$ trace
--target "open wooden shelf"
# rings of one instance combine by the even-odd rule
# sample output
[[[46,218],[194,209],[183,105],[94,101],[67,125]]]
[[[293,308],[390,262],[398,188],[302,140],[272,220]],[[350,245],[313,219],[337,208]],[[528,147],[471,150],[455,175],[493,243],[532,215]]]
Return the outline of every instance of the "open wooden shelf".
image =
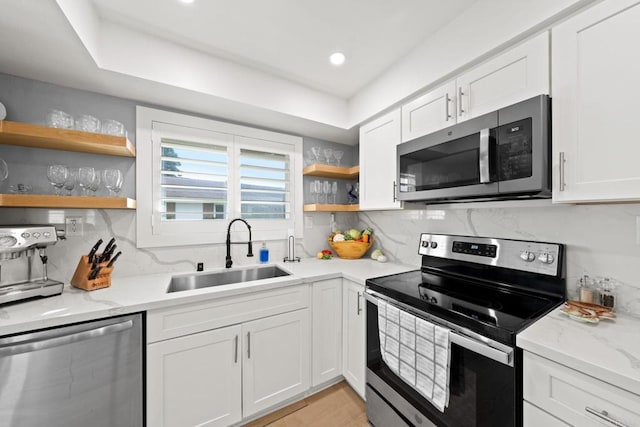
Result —
[[[306,212],[355,212],[359,211],[359,204],[305,204],[303,210]]]
[[[357,179],[359,175],[359,166],[347,167],[342,167],[320,164],[313,164],[303,168],[303,175],[337,179],[351,179],[349,180]]]
[[[93,208],[97,209],[101,208],[122,209],[135,209],[137,204],[135,199],[126,198],[104,197],[70,196],[62,196],[47,194],[40,195],[36,194],[0,194],[0,207],[17,207],[40,208]]]
[[[125,137],[86,132],[75,130],[53,128],[25,123],[6,121],[0,121],[0,144],[4,144],[59,150],[81,152],[129,157],[135,157],[136,153],[134,145]]]

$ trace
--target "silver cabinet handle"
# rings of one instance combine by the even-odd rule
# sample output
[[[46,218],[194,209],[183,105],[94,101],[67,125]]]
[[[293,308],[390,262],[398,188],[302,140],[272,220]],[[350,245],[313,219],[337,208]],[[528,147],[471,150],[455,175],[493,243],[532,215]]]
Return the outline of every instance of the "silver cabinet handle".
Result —
[[[563,152],[559,152],[559,191],[564,191],[565,189],[565,153]]]
[[[393,202],[395,203],[397,201],[396,192],[397,186],[396,181],[393,181]]]
[[[490,170],[489,147],[489,140],[490,132],[488,128],[480,130],[479,162],[480,183],[491,183]]]
[[[247,358],[250,359],[251,352],[250,343],[250,332],[247,332]]]
[[[445,93],[445,121],[449,121],[450,117],[451,119],[452,117],[449,111],[449,104],[451,100],[448,93],[449,92]]]
[[[126,321],[80,332],[37,340],[29,341],[22,344],[6,344],[0,348],[0,356],[9,356],[37,351],[59,346],[67,345],[73,343],[89,339],[99,338],[105,335],[119,332],[133,328],[133,320]]]
[[[607,411],[606,410],[600,411],[598,411],[589,407],[585,407],[585,411],[611,424],[617,427],[628,427],[627,425],[616,420],[610,417]]]
[[[361,292],[357,292],[357,315],[359,316],[362,311],[361,303],[360,302],[362,295],[362,293]]]
[[[459,116],[462,117],[464,112],[462,101],[462,98],[464,94],[463,90],[461,86],[459,86],[458,89],[458,104]]]
[[[235,344],[234,359],[234,363],[237,363],[238,361],[238,344],[239,338],[237,334],[235,337]]]

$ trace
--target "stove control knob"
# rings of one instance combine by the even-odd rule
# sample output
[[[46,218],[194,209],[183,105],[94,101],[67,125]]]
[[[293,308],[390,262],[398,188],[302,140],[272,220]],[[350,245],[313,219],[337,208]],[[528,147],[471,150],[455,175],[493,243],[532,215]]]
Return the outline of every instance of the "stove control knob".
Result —
[[[520,254],[520,258],[526,262],[531,262],[535,260],[536,256],[535,254],[529,251],[524,251]]]
[[[436,247],[437,249],[438,243],[436,241],[432,241],[430,244],[431,248],[435,249]]]
[[[431,297],[429,301],[431,304],[435,304],[436,306],[438,303],[438,301],[435,297]]]
[[[422,241],[421,246],[427,248],[429,247],[429,241]]]
[[[538,260],[543,263],[548,264],[552,264],[555,260],[554,256],[551,254],[547,252],[543,253],[542,253],[538,256]]]

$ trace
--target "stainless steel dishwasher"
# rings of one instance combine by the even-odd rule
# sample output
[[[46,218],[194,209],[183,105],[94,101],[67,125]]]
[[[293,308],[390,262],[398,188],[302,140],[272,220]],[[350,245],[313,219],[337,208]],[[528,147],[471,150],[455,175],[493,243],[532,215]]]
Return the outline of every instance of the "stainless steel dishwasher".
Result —
[[[142,314],[135,314],[50,329],[0,338],[0,427],[87,427],[141,427],[143,423],[143,355]]]

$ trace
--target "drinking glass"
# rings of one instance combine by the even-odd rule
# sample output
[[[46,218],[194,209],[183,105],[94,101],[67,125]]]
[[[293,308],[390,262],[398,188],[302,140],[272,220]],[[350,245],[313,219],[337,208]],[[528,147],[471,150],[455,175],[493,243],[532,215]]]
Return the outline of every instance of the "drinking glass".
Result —
[[[67,196],[71,196],[76,184],[78,175],[78,170],[75,168],[69,168],[68,171],[68,176],[66,182],[65,180],[64,188],[67,192]]]
[[[320,181],[318,180],[314,180],[314,193],[316,194],[315,198],[316,202],[316,204],[319,203],[319,195],[322,191],[322,185]]]
[[[107,119],[102,122],[101,131],[105,134],[117,136],[126,136],[125,126],[120,122],[111,119]]]
[[[8,167],[7,163],[2,159],[0,159],[0,184],[7,179],[9,174]]]
[[[100,188],[101,184],[101,175],[100,171],[96,170],[95,170],[94,174],[94,178],[88,188],[93,193],[92,196],[96,196],[96,191]]]
[[[73,117],[69,114],[60,110],[54,109],[50,110],[46,117],[46,122],[48,126],[56,128],[70,129],[74,129],[74,121]]]
[[[336,204],[337,189],[338,189],[337,181],[334,181],[331,186],[331,191],[333,199],[333,204]]]
[[[311,195],[315,200],[316,205],[317,203],[317,194],[315,186],[315,181],[311,181],[310,184],[310,191]]]
[[[331,164],[331,159],[333,156],[333,150],[330,148],[324,148],[322,151],[322,153],[326,160],[326,164],[329,165]]]
[[[84,196],[88,195],[88,191],[90,186],[93,182],[95,178],[95,169],[92,167],[80,167],[78,170],[78,178],[77,182],[82,190]]]
[[[114,187],[115,188],[122,185],[122,172],[117,169],[105,169],[102,174],[102,180],[104,187],[108,190],[110,195],[115,196],[116,191],[114,191]]]
[[[342,157],[343,159],[344,151],[340,150],[334,150],[333,153],[334,158],[336,159],[336,165],[339,166],[340,166],[341,161]]]
[[[99,119],[93,116],[86,114],[78,115],[75,119],[75,129],[82,131],[96,133],[100,131],[101,127],[101,123]]]
[[[331,186],[329,182],[330,181],[325,180],[322,185],[322,191],[324,195],[325,204],[326,202],[328,205],[328,195],[330,194],[331,190]]]
[[[311,148],[311,152],[315,159],[316,163],[318,163],[320,158],[321,147],[315,146]]]
[[[47,172],[47,176],[49,181],[54,187],[56,195],[61,195],[63,188],[68,177],[68,170],[67,166],[63,165],[49,165]]]

